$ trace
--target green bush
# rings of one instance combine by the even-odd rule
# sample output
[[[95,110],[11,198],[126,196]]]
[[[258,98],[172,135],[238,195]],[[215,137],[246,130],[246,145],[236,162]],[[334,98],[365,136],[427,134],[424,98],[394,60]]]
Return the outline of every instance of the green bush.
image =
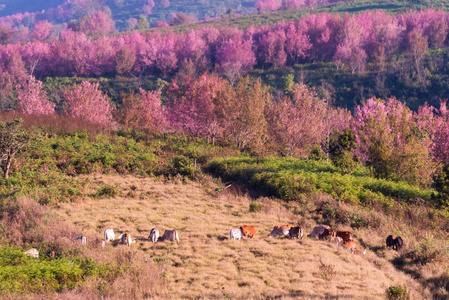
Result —
[[[173,169],[176,174],[179,174],[184,176],[193,177],[195,171],[194,170],[194,166],[193,161],[191,158],[181,155],[182,156],[177,156],[173,158]]]
[[[261,204],[254,202],[252,202],[249,207],[249,211],[252,212],[257,212],[261,211],[262,207]]]
[[[410,296],[405,287],[404,287],[397,285],[393,285],[395,286],[390,286],[386,291],[386,298],[389,300],[409,300],[410,298]]]
[[[29,257],[22,253],[21,249],[8,246],[0,247],[0,294],[6,296],[15,294],[60,292],[65,289],[71,289],[80,285],[87,276],[100,275],[100,270],[92,259],[76,258],[71,259],[65,258],[50,260],[41,258],[37,259]],[[105,264],[102,269],[109,268]]]
[[[120,195],[120,189],[118,186],[114,186],[106,184],[105,184],[98,189],[95,195],[95,198],[113,198]]]
[[[249,158],[245,157],[239,158],[214,158],[206,165],[206,171],[226,181],[237,182],[256,192],[271,196],[275,196],[285,200],[295,200],[301,198],[305,194],[317,192],[323,192],[330,195],[336,199],[347,203],[358,204],[368,207],[381,207],[386,211],[390,211],[395,205],[394,199],[398,198],[405,202],[413,203],[418,199],[431,200],[431,196],[434,191],[430,189],[424,189],[402,182],[391,181],[372,177],[368,169],[361,166],[354,170],[351,175],[341,171],[330,163],[325,162],[291,158]],[[360,220],[354,220],[354,226],[363,226]]]

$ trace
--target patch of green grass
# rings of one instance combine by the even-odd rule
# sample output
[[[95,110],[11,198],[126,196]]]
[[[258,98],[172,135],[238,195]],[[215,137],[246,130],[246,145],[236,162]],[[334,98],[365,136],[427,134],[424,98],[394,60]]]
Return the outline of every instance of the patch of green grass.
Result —
[[[22,294],[35,293],[61,292],[65,289],[72,289],[80,285],[87,277],[104,274],[107,278],[110,268],[106,265],[97,265],[92,259],[78,258],[62,258],[50,260],[42,257],[42,254],[39,259],[27,257],[20,249],[8,246],[4,246],[0,248],[0,294],[5,296]]]
[[[330,163],[310,160],[290,158],[245,158],[214,158],[207,166],[207,170],[213,174],[227,181],[239,182],[252,191],[270,196],[275,196],[285,200],[296,200],[307,194],[317,192],[323,192],[341,201],[371,207],[375,202],[380,203],[386,208],[394,205],[394,198],[412,203],[417,197],[431,202],[432,189],[421,189],[403,182],[395,182],[371,177],[368,168],[360,167],[352,174],[342,174]]]

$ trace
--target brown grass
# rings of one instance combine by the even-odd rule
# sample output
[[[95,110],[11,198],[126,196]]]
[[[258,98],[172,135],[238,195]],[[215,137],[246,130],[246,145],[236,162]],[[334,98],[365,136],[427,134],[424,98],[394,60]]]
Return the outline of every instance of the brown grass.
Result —
[[[391,222],[378,234],[362,229],[353,231],[358,243],[358,254],[353,254],[328,242],[305,238],[301,240],[267,237],[274,225],[294,223],[303,226],[307,235],[317,223],[324,221],[313,212],[322,201],[333,201],[323,196],[314,196],[301,203],[282,203],[266,198],[256,200],[262,207],[261,212],[251,213],[248,209],[252,199],[229,189],[219,189],[213,184],[183,183],[179,181],[168,182],[162,179],[112,175],[95,177],[87,188],[94,192],[102,184],[117,185],[122,193],[114,199],[86,199],[80,203],[63,204],[55,211],[57,215],[78,227],[82,233],[88,237],[88,247],[84,250],[86,255],[98,261],[129,261],[132,268],[109,284],[109,288],[99,292],[94,281],[78,289],[59,296],[71,299],[106,297],[111,298],[229,298],[246,299],[277,298],[288,299],[292,298],[313,299],[317,298],[344,299],[385,299],[385,289],[392,285],[405,285],[412,299],[422,299],[430,297],[429,291],[423,288],[420,282],[398,270],[388,261],[401,254],[391,250],[384,250],[384,235],[395,227]],[[128,231],[138,242],[130,247],[108,244],[104,250],[99,243],[105,228],[114,228],[116,235]],[[153,244],[147,239],[153,226],[160,230],[175,229],[179,231],[180,245],[169,242]],[[254,225],[258,232],[257,238],[232,241],[226,237],[230,230],[243,224]],[[351,229],[347,224],[333,224],[339,230]],[[361,255],[364,247],[369,248],[366,255]],[[97,243],[89,243],[97,238]]]

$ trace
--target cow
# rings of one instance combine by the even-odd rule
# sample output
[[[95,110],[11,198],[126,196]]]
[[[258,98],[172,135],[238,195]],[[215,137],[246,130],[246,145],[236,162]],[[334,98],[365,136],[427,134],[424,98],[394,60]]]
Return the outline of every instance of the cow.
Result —
[[[251,238],[255,237],[257,233],[254,226],[242,225],[240,228],[240,229],[242,232],[243,236]]]
[[[313,238],[319,237],[319,235],[323,233],[325,229],[331,229],[330,226],[326,225],[320,225],[315,227],[314,227],[312,231],[308,236],[308,237]]]
[[[121,244],[129,246],[131,246],[132,243],[136,243],[136,240],[134,239],[132,239],[131,235],[128,233],[124,233],[119,236],[119,241],[120,239]]]
[[[343,248],[345,248],[347,250],[351,251],[351,253],[355,253],[356,249],[356,245],[355,241],[351,240],[347,240],[342,243]]]
[[[75,238],[75,242],[77,242],[81,243],[81,245],[85,246],[87,243],[87,238],[84,236],[78,236]]]
[[[242,237],[242,233],[241,229],[231,229],[229,234],[230,240],[240,240]]]
[[[389,248],[393,247],[394,243],[395,237],[394,235],[389,235],[386,239],[386,247]]]
[[[353,240],[353,234],[351,232],[347,231],[337,231],[336,234],[336,236],[340,237],[344,240],[342,241],[348,241]]]
[[[287,236],[289,234],[289,230],[294,226],[293,224],[290,224],[286,225],[274,226],[273,230],[272,231],[269,235],[269,237],[283,236]]]
[[[113,230],[114,229],[105,229],[104,234],[104,236],[105,242],[114,241],[115,239],[115,234]]]
[[[329,239],[329,240],[333,238],[334,237],[336,237],[336,232],[334,230],[330,229],[325,229],[322,234],[319,235],[319,239],[322,240]]]
[[[403,239],[400,236],[396,237],[393,241],[393,250],[397,250],[396,251],[401,249],[403,245]]]
[[[295,227],[290,228],[289,233],[290,238],[292,239],[296,237],[297,238],[303,238],[304,233],[303,229],[299,226]]]
[[[154,243],[158,241],[159,237],[160,233],[159,235],[159,230],[155,228],[152,228],[150,234],[149,239]]]
[[[332,237],[330,241],[333,243],[336,243],[334,244],[338,245],[343,242],[343,239],[340,237]]]
[[[28,256],[36,258],[39,258],[39,252],[38,250],[34,248],[30,248],[30,249],[24,252],[23,253]]]
[[[159,241],[166,241],[164,240],[172,241],[176,241],[178,245],[179,243],[179,236],[177,231],[175,230],[165,230],[164,234],[159,238]]]

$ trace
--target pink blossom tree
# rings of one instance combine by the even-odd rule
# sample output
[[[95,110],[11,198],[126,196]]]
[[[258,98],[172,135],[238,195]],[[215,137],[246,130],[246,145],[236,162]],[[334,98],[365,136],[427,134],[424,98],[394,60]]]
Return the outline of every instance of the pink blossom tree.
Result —
[[[359,147],[358,157],[372,167],[374,172],[377,177],[386,178],[393,178],[400,179],[417,184],[426,185],[431,181],[431,176],[435,169],[435,165],[429,154],[430,150],[430,139],[420,133],[417,123],[412,111],[399,101],[393,98],[386,100],[381,100],[370,98],[361,106],[356,106],[356,112],[352,127],[356,136]]]
[[[234,100],[235,94],[228,81],[213,75],[204,74],[194,81],[187,80],[179,86],[176,80],[171,83],[167,90],[166,96],[168,101],[169,113],[169,117],[172,128],[178,131],[206,138],[212,143],[218,138],[222,137],[224,132],[232,121],[226,117],[231,104]]]
[[[261,12],[266,12],[279,10],[280,9],[282,5],[282,1],[280,0],[260,0],[255,3],[255,7]]]
[[[160,0],[160,6],[164,8],[165,8],[169,7],[170,3],[169,0]]]
[[[449,111],[447,105],[447,100],[440,100],[440,109],[435,108],[426,104],[420,107],[418,111],[417,118],[418,126],[421,131],[428,133],[431,140],[431,153],[435,160],[443,164],[449,164]]]
[[[65,113],[71,117],[82,119],[104,126],[110,126],[114,124],[112,117],[113,107],[110,100],[99,88],[99,83],[92,83],[84,81],[80,84],[74,84],[70,89],[68,88],[63,91],[63,98],[65,99],[67,106]]]
[[[252,40],[247,39],[243,39],[242,35],[238,35],[238,36],[222,40],[217,46],[217,49],[215,54],[219,70],[225,74],[231,82],[233,84],[236,80],[244,72],[250,69],[254,66],[256,62],[256,58],[254,53],[252,49]]]
[[[283,152],[287,155],[292,156],[301,149],[303,155],[309,151],[311,146],[316,144],[320,144],[324,137],[325,129],[326,112],[327,108],[326,103],[318,98],[315,92],[303,84],[298,84],[293,86],[291,92],[293,98],[285,97],[269,105],[266,111],[266,114],[271,136],[281,147]]]
[[[111,32],[115,29],[115,23],[111,17],[103,11],[99,10],[84,17],[79,20],[79,30],[89,36],[98,35],[102,35],[107,34]]]
[[[35,24],[30,34],[32,38],[42,41],[48,39],[51,33],[53,26],[51,23],[45,20],[46,21],[41,21]]]
[[[47,100],[46,93],[42,88],[42,82],[36,79],[31,75],[30,78],[21,84],[16,87],[17,91],[18,105],[18,110],[24,114],[33,115],[49,115],[54,114],[54,104]]]

